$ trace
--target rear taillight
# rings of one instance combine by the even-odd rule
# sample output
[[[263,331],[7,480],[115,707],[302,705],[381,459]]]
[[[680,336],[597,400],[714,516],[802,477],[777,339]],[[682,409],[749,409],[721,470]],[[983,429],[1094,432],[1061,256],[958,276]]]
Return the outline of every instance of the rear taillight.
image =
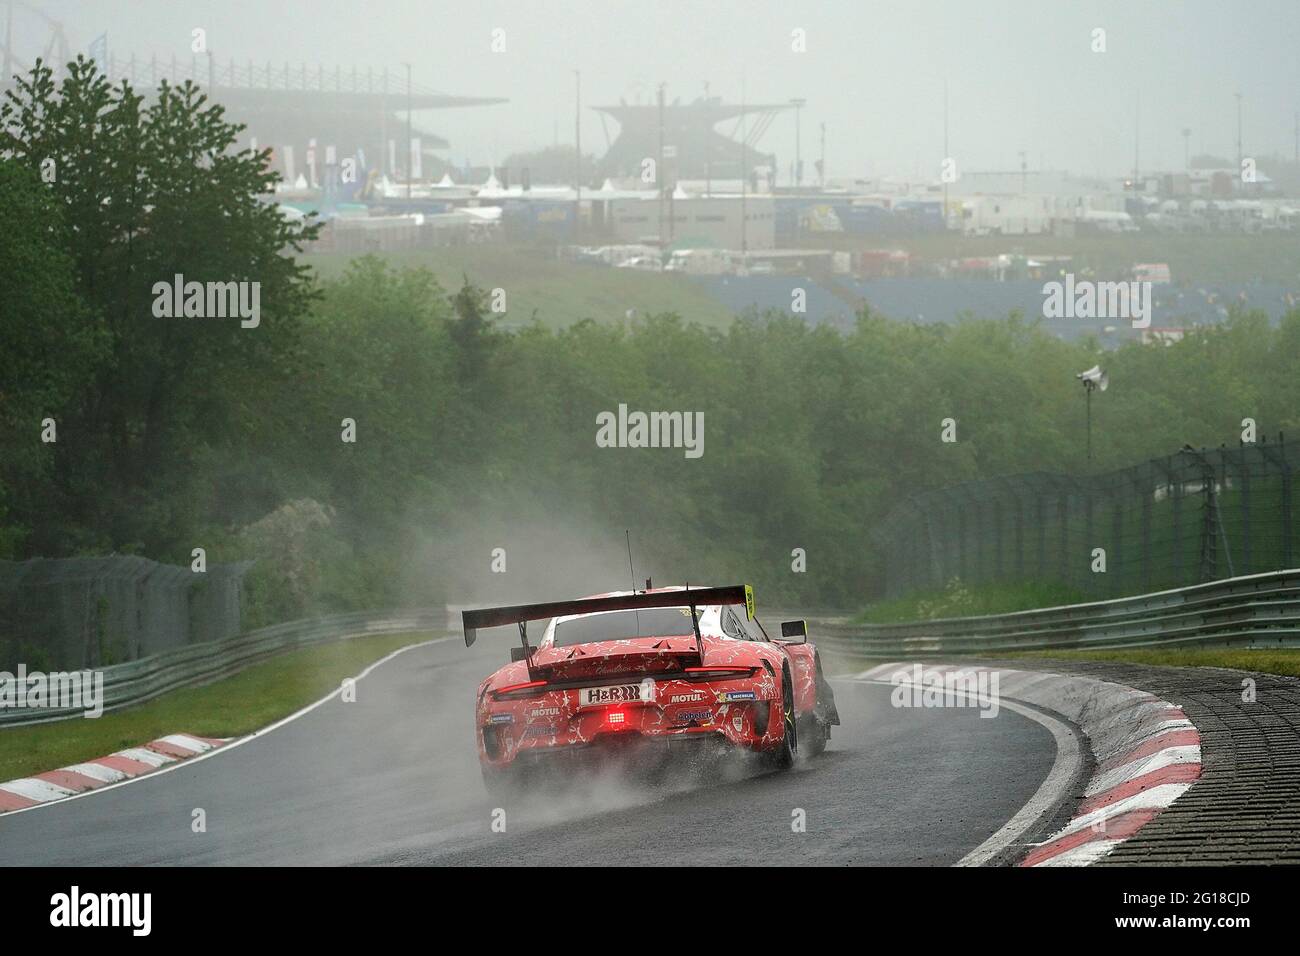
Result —
[[[539,692],[539,688],[547,686],[547,681],[541,680],[536,680],[510,685],[492,691],[494,700],[512,699],[530,696]]]

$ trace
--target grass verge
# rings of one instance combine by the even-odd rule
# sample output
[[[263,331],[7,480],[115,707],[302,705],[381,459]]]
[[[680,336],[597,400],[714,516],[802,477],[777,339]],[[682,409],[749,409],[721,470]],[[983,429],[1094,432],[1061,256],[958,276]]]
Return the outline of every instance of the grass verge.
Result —
[[[974,659],[982,657],[1023,660],[1105,661],[1175,667],[1215,667],[1287,676],[1300,676],[1300,649],[1278,649],[1188,648],[1182,649],[1059,650],[1049,651],[1000,652],[987,655],[971,655]],[[828,655],[832,674],[856,673],[882,663],[897,661],[897,657],[862,657],[855,655]],[[959,664],[967,655],[934,655]]]
[[[546,250],[516,245],[479,245],[374,253],[394,268],[421,267],[429,269],[449,294],[460,288],[465,278],[486,289],[509,288],[509,310],[504,315],[492,317],[509,329],[530,323],[534,315],[546,326],[559,329],[589,318],[601,323],[623,323],[630,308],[640,316],[672,312],[705,326],[727,328],[734,318],[732,311],[687,276],[653,273],[562,261]],[[324,278],[339,276],[357,254],[331,252],[309,254],[302,258]]]
[[[986,585],[975,589],[954,578],[942,591],[928,592],[876,603],[868,608],[855,619],[861,623],[895,623],[1004,613],[1080,603],[1088,599],[1082,592],[1055,582],[1026,582]]]
[[[1032,651],[997,655],[1003,657],[1092,661],[1111,661],[1162,666],[1227,668],[1288,676],[1300,676],[1300,649],[1280,649],[1188,648],[1184,649],[1143,649]]]
[[[369,636],[293,650],[252,666],[232,676],[204,686],[179,689],[140,705],[104,714],[96,719],[78,718],[23,727],[0,728],[0,781],[6,781],[92,759],[172,733],[184,732],[209,737],[233,737],[248,734],[281,719],[337,688],[341,681],[394,650],[437,636],[427,632]]]

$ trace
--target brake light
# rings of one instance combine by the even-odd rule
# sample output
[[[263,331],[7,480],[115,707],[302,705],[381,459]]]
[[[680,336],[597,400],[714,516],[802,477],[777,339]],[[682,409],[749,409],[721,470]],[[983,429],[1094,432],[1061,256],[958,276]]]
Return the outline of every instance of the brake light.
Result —
[[[535,680],[512,685],[496,689],[493,693],[494,699],[501,699],[509,695],[518,695],[524,692],[548,685],[546,680]]]
[[[728,675],[739,676],[751,676],[757,668],[747,667],[726,667],[702,666],[684,667],[685,673],[706,674],[716,676],[724,676]]]

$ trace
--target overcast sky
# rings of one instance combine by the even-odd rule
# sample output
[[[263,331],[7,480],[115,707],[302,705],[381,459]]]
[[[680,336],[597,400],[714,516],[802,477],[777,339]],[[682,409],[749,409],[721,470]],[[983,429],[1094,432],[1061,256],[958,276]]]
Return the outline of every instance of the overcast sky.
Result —
[[[188,57],[192,29],[203,27],[216,58],[401,69],[411,60],[416,81],[446,92],[508,97],[508,105],[441,112],[417,121],[451,141],[448,160],[490,164],[514,150],[573,140],[573,70],[582,70],[584,103],[650,100],[659,81],[684,102],[709,91],[738,101],[744,84],[748,101],[783,102],[803,96],[803,147],[806,166],[816,157],[819,123],[826,123],[829,175],[937,176],[943,153],[943,86],[949,83],[949,143],[960,170],[1018,169],[1023,149],[1030,167],[1117,174],[1133,169],[1137,98],[1141,98],[1141,167],[1182,168],[1184,127],[1192,129],[1191,150],[1236,158],[1236,92],[1243,94],[1244,154],[1293,153],[1295,112],[1300,106],[1300,0],[904,0],[884,3],[867,0],[639,0],[508,0],[39,0],[35,5],[65,25],[72,46],[83,48],[105,31],[114,53]],[[794,150],[794,118],[778,118],[759,145],[787,162]],[[17,39],[31,49],[48,38],[48,28],[20,5],[15,15]],[[599,117],[588,110],[583,119],[583,147],[601,154],[606,143]],[[1095,28],[1105,29],[1106,53],[1092,52]],[[506,52],[492,52],[493,29],[504,30]],[[792,51],[794,30],[805,31],[807,52]]]

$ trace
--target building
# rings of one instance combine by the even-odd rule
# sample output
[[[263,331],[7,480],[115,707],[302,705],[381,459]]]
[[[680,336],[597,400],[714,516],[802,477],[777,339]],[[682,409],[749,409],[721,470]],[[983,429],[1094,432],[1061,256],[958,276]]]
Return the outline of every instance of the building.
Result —
[[[657,195],[649,194],[641,197],[609,199],[604,225],[609,233],[619,241],[645,243],[677,248],[770,249],[775,246],[775,209],[773,197],[767,194],[742,197],[736,194],[724,195],[675,197],[661,201]]]
[[[614,119],[619,125],[619,133],[600,162],[599,175],[613,179],[640,177],[646,160],[658,161],[662,146],[664,163],[668,166],[663,181],[672,184],[680,180],[734,178],[751,175],[757,166],[776,168],[775,155],[758,152],[757,144],[779,112],[792,108],[792,104],[725,105],[719,97],[707,97],[685,104],[628,104],[594,107],[602,116]],[[726,121],[730,127],[721,132],[715,128]]]

